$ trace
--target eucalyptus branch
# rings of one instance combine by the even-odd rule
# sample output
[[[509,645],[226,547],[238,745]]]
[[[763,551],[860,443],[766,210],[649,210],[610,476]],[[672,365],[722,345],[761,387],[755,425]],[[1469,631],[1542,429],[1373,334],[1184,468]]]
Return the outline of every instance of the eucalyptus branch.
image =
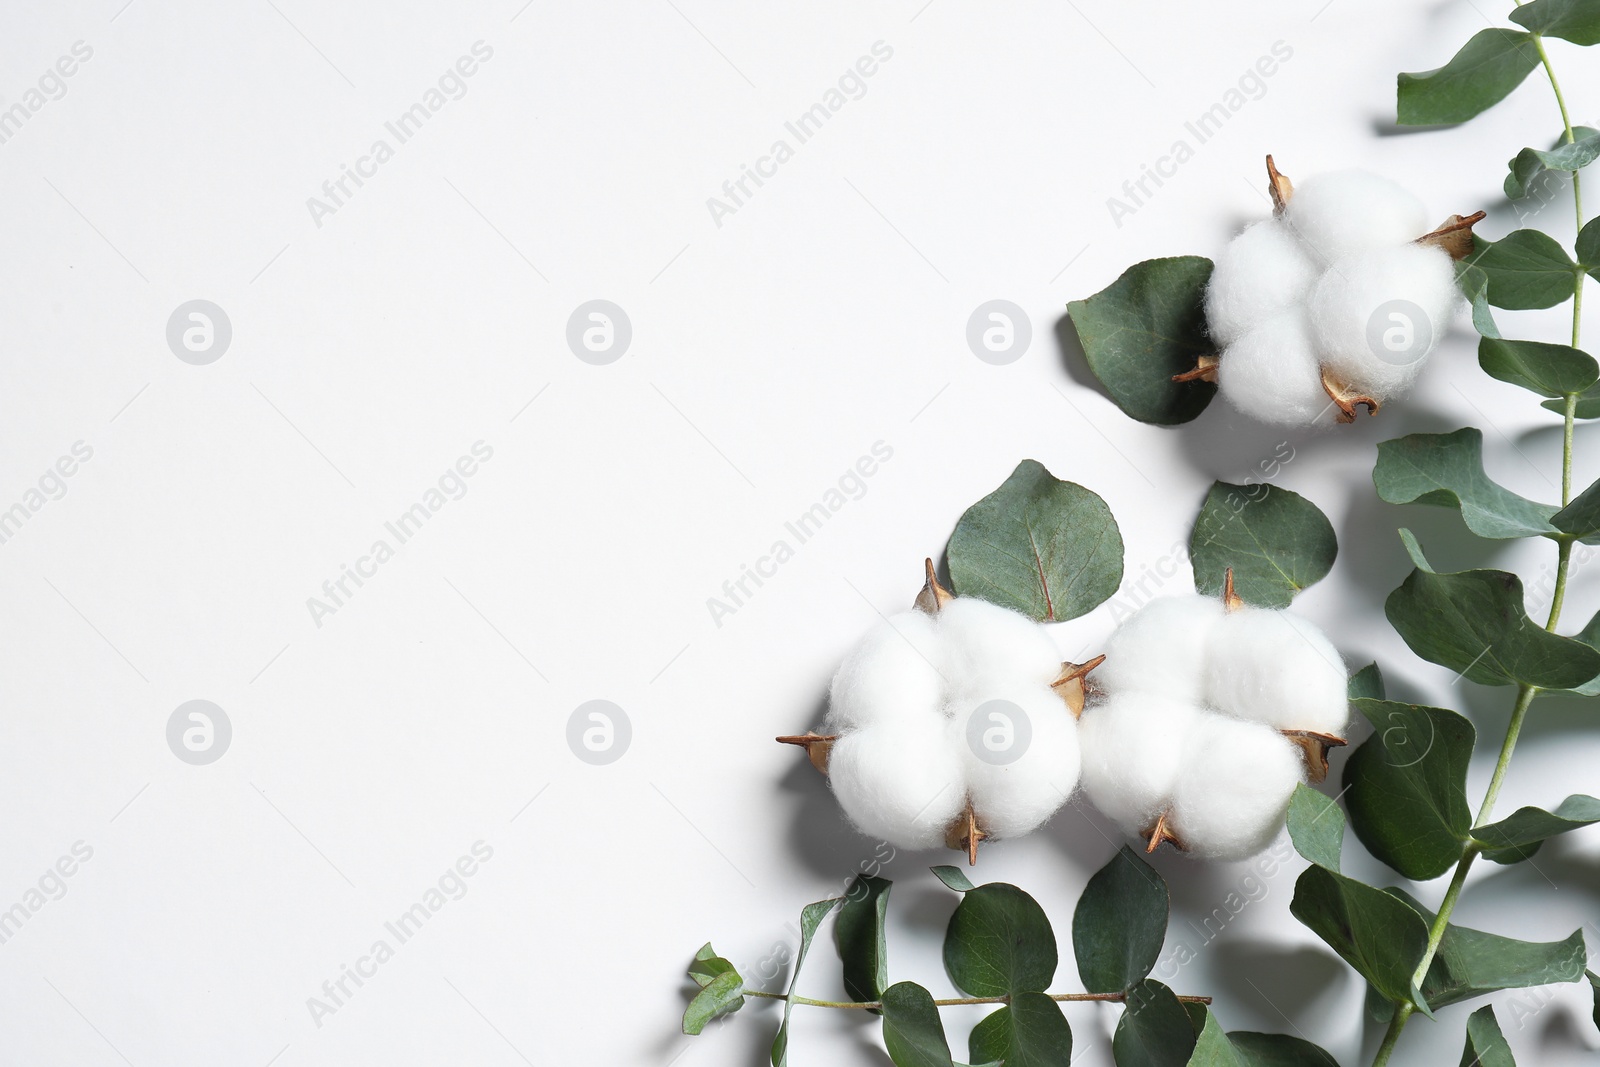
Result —
[[[1490,782],[1474,823],[1475,829],[1489,823],[1529,708],[1541,689],[1525,683],[1520,685]],[[1482,848],[1474,841],[1466,843],[1429,932],[1426,949],[1413,976],[1414,984],[1420,988],[1435,958],[1465,884],[1466,877]],[[1564,403],[1561,502],[1564,508],[1572,501],[1572,472],[1577,394],[1567,394]],[[1560,619],[1569,574],[1573,537],[1565,536],[1558,540],[1557,568],[1551,606],[1545,630],[1554,633]],[[1573,143],[1576,138],[1562,90],[1540,34],[1531,37],[1554,94],[1563,123],[1565,143]],[[1415,1008],[1411,1003],[1399,1004],[1373,1061],[1373,1067],[1384,1067]],[[1581,337],[1583,294],[1586,274],[1580,267],[1576,273],[1570,344],[1576,349]],[[1585,224],[1581,194],[1581,175],[1574,170],[1572,182],[1576,227],[1580,232]]]

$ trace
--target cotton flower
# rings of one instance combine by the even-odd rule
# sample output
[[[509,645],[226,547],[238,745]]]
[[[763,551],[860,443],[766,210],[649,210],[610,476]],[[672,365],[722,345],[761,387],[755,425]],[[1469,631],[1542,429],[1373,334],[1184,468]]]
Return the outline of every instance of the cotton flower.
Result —
[[[1086,705],[1079,726],[1085,792],[1093,804],[1128,834],[1147,840],[1150,851],[1166,840],[1198,857],[1225,860],[1243,859],[1268,845],[1280,829],[1295,784],[1325,777],[1327,747],[1341,744],[1348,713],[1345,667],[1331,643],[1314,624],[1288,611],[1246,607],[1232,593],[1231,571],[1223,599],[1174,597],[1155,600],[1126,621],[1108,643],[1105,667],[1095,676],[1101,695]]]
[[[1075,790],[1081,772],[1077,717],[1083,706],[1088,665],[1064,664],[1048,632],[1039,623],[1014,611],[970,597],[954,597],[938,583],[929,560],[926,583],[915,610],[891,616],[870,630],[847,655],[831,684],[824,732],[778,739],[805,746],[815,765],[826,773],[841,808],[859,831],[904,849],[925,849],[942,844],[966,850],[974,862],[979,840],[1023,836],[1048,820]]]
[[[1353,421],[1360,406],[1371,412],[1409,389],[1447,329],[1458,299],[1452,261],[1471,252],[1471,225],[1483,216],[1452,216],[1442,228],[1426,233],[1426,210],[1416,197],[1384,177],[1360,171],[1337,171],[1316,176],[1295,187],[1267,159],[1275,215],[1248,227],[1218,255],[1204,299],[1208,331],[1221,350],[1176,379],[1213,381],[1234,407],[1264,422],[1305,427]]]

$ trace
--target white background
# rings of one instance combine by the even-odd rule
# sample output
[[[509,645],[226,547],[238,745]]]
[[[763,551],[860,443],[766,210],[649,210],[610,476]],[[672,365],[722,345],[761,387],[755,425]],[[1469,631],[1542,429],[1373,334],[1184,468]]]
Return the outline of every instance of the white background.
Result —
[[[1056,339],[1063,308],[1149,255],[1208,254],[1264,209],[1262,154],[1296,177],[1356,164],[1397,176],[1438,215],[1490,208],[1489,237],[1516,225],[1499,192],[1507,157],[1558,132],[1550,90],[1537,76],[1496,112],[1450,131],[1393,131],[1393,74],[1437,66],[1486,21],[1471,3],[925,3],[747,5],[701,0],[564,5],[107,0],[50,11],[8,0],[0,33],[0,93],[9,107],[79,40],[94,56],[2,146],[0,509],[82,440],[94,454],[1,548],[0,909],[17,902],[79,840],[94,854],[0,949],[7,1064],[756,1064],[766,1054],[777,1006],[759,1003],[693,1041],[677,1034],[687,959],[707,938],[751,975],[792,940],[801,905],[836,893],[876,846],[844,826],[821,780],[770,737],[814,725],[833,664],[878,612],[905,607],[960,513],[1029,456],[1103,494],[1121,522],[1130,583],[1181,543],[1212,478],[1245,479],[1287,439],[1217,406],[1182,430],[1133,424],[1109,403]],[[1382,599],[1409,570],[1393,529],[1415,528],[1440,566],[1547,567],[1548,548],[1475,542],[1447,512],[1381,505],[1369,485],[1378,440],[1482,424],[1492,475],[1529,496],[1554,498],[1560,436],[1530,395],[1482,376],[1463,322],[1408,402],[1334,433],[1287,437],[1295,457],[1277,478],[1327,511],[1343,542],[1334,573],[1299,602],[1357,665],[1378,658],[1396,695],[1464,708],[1487,737],[1470,786],[1481,797],[1510,694],[1463,684],[1411,655],[1383,622]],[[1367,1062],[1378,1033],[1361,1019],[1362,983],[1288,915],[1296,859],[1171,984],[1213,996],[1228,1028],[1302,1032],[1348,1064]],[[1600,839],[1590,831],[1550,845],[1531,865],[1477,870],[1458,918],[1505,933],[1552,940],[1595,918]],[[1078,890],[1116,846],[1098,817],[1071,807],[1033,838],[984,850],[977,877],[1018,882],[1041,899],[1063,935],[1058,990],[1076,987],[1066,936]],[[1596,715],[1590,704],[1538,706],[1501,799],[1501,811],[1595,789]],[[895,857],[890,974],[953,995],[936,953],[953,898],[925,873],[946,854]],[[494,455],[400,553],[318,627],[306,604],[481,439]],[[720,227],[705,204],[881,40],[894,51],[851,102]],[[705,606],[879,440],[893,460],[719,628]],[[319,1027],[307,1005],[480,839],[494,851],[455,899]],[[306,205],[480,39],[494,52],[454,99],[319,226]],[[1105,205],[1281,39],[1294,56],[1119,229]],[[1496,1000],[1522,1062],[1585,1063],[1597,1047],[1585,988]],[[791,1043],[794,1064],[886,1063],[872,1019],[802,1008]],[[1028,310],[1034,341],[1014,365],[980,363],[963,336],[972,309],[1000,297]],[[563,340],[572,309],[600,297],[627,310],[633,345],[609,367],[581,363]],[[167,749],[168,716],[197,697],[224,707],[235,733],[223,759],[191,767]],[[611,766],[582,763],[564,740],[573,708],[601,697],[626,709],[633,743]],[[234,338],[221,360],[192,367],[166,347],[167,317],[195,297],[225,308]],[[1221,903],[1247,871],[1156,857],[1174,892],[1174,938]],[[1410,1026],[1399,1062],[1456,1062],[1466,1005]],[[1552,42],[1577,118],[1600,116],[1593,56]],[[1069,1009],[1081,1063],[1107,1064],[1115,1008]],[[1065,655],[1092,654],[1110,628],[1108,608],[1058,628]],[[1500,316],[1508,334],[1563,340],[1560,312]],[[1574,627],[1600,604],[1597,573],[1579,567],[1567,611]],[[834,949],[820,939],[802,990],[837,991]],[[945,1013],[958,1059],[976,1015]],[[1345,862],[1365,878],[1391,878],[1352,844]],[[1600,475],[1582,427],[1576,483]],[[1536,222],[1571,236],[1565,199]]]

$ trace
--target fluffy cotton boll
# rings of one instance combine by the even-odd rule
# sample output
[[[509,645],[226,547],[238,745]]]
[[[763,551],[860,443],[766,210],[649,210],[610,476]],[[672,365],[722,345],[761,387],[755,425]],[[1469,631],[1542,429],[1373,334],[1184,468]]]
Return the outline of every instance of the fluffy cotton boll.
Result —
[[[1310,311],[1324,365],[1342,384],[1381,400],[1409,387],[1448,328],[1458,294],[1450,255],[1440,248],[1405,243],[1395,247],[1362,252],[1340,259],[1319,281],[1311,296]]]
[[[1223,352],[1217,369],[1219,390],[1232,406],[1259,421],[1282,425],[1305,426],[1333,425],[1335,406],[1322,384],[1320,364],[1307,316],[1302,309],[1292,309],[1272,319],[1239,338]]]
[[[1246,608],[1228,614],[1213,632],[1205,673],[1206,703],[1235,717],[1257,721],[1281,730],[1303,730],[1342,736],[1348,718],[1347,671],[1339,653],[1318,626],[1288,611]]]
[[[983,830],[998,838],[1020,837],[1042,825],[1064,804],[1079,782],[1081,758],[1076,720],[1058,695],[1047,688],[1020,692],[1013,690],[1004,698],[990,698],[968,711],[956,713],[948,725],[952,747],[960,753],[969,795]]]
[[[1221,621],[1226,611],[1219,599],[1193,595],[1154,599],[1121,624],[1105,646],[1106,659],[1093,676],[1096,683],[1112,694],[1137,691],[1193,704],[1202,703],[1205,668],[1212,629]]]
[[[960,753],[948,742],[948,722],[940,715],[920,719],[886,722],[843,735],[833,746],[828,761],[828,781],[843,811],[862,833],[904,849],[926,849],[944,845],[946,829],[965,808],[966,792]]]
[[[1279,220],[1273,219],[1254,224],[1229,243],[1217,258],[1205,294],[1205,310],[1210,336],[1221,346],[1231,345],[1242,335],[1286,308],[1302,303],[1322,268]]]
[[[1282,827],[1290,795],[1298,782],[1303,781],[1303,764],[1297,749],[1271,727],[1210,714],[1190,735],[1187,756],[1177,780],[1167,826],[1187,850],[1199,859],[1236,860],[1253,856],[1271,843]]]
[[[1426,208],[1418,198],[1387,178],[1365,171],[1349,170],[1320,173],[1296,185],[1282,219],[1323,267],[1342,256],[1361,250],[1405,244],[1421,236],[1429,230]]]
[[[1078,725],[1082,760],[1081,784],[1093,805],[1132,837],[1146,832],[1170,805],[1177,780],[1187,758],[1186,739],[1204,713],[1192,704],[1143,693],[1121,693],[1086,708]]]
[[[829,732],[838,732],[870,724],[936,714],[942,702],[944,681],[937,666],[943,656],[934,619],[923,612],[911,611],[894,615],[875,626],[850,650],[831,683],[827,725]]]
[[[1060,652],[1044,626],[1022,614],[973,597],[957,597],[944,604],[934,621],[942,640],[944,658],[942,666],[950,687],[968,691],[998,684],[1014,686],[1034,682],[1046,684],[1055,679],[1061,668]]]

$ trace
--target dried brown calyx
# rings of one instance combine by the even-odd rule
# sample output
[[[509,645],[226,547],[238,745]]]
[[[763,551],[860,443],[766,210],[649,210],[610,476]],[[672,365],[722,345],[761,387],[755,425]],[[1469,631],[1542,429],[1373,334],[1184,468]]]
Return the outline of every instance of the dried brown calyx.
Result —
[[[1273,204],[1275,216],[1282,216],[1293,193],[1293,185],[1290,179],[1277,170],[1272,154],[1268,154],[1265,159],[1268,176],[1268,192]]]
[[[828,762],[833,744],[837,741],[839,735],[823,735],[811,732],[801,735],[781,735],[775,738],[780,743],[794,745],[804,748],[811,763],[820,772],[826,775],[828,771]]]
[[[1181,851],[1187,851],[1186,847],[1170,827],[1169,822],[1170,812],[1163,811],[1151,828],[1142,833],[1147,842],[1145,850],[1147,854],[1152,853],[1164,843],[1169,842]]]
[[[969,865],[976,864],[979,843],[989,836],[981,825],[970,798],[966,803],[963,813],[946,829],[945,842],[947,847],[967,854]]]
[[[1475,242],[1472,227],[1487,216],[1485,211],[1479,211],[1469,216],[1452,215],[1437,229],[1417,239],[1416,244],[1442,248],[1455,260],[1461,260],[1472,254],[1475,249]]]
[[[925,584],[915,599],[914,608],[930,615],[936,615],[944,604],[955,598],[955,593],[940,584],[932,558],[925,558]]]
[[[1075,718],[1081,718],[1087,697],[1100,691],[1088,677],[1091,672],[1105,661],[1106,657],[1102,654],[1082,664],[1063,662],[1060,672],[1055,680],[1051,682],[1051,687],[1064,702]]]
[[[1382,403],[1377,399],[1354,390],[1338,381],[1327,368],[1323,368],[1321,375],[1321,383],[1324,390],[1338,409],[1335,421],[1341,424],[1350,424],[1356,421],[1358,407],[1366,406],[1368,415],[1377,415]]]
[[[1332,748],[1348,745],[1347,739],[1334,735],[1312,731],[1292,730],[1282,730],[1283,736],[1300,748],[1306,767],[1308,779],[1315,784],[1325,780],[1329,769],[1329,753]]]
[[[1177,382],[1203,381],[1213,384],[1217,383],[1220,359],[1217,355],[1211,354],[1198,357],[1196,365],[1193,369],[1173,375],[1170,380]]]

